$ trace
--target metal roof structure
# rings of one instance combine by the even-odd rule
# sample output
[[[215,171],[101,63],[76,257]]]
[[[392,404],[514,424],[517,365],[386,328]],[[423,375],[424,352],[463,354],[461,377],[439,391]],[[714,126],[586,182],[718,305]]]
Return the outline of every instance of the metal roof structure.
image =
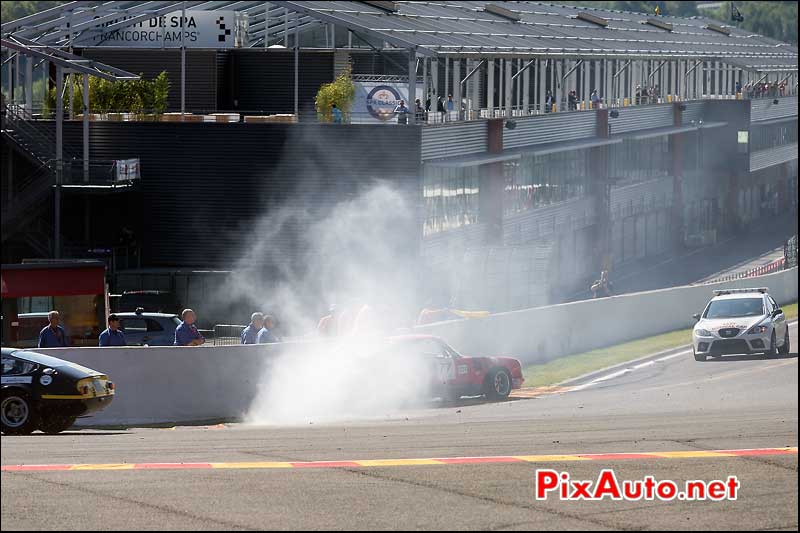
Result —
[[[396,48],[413,50],[422,57],[557,57],[722,60],[743,69],[762,72],[797,71],[798,48],[704,17],[684,18],[524,1],[413,1],[387,2],[302,0],[264,2],[224,1],[106,1],[75,1],[2,24],[3,38],[13,35],[54,46],[75,44],[97,32],[124,28],[147,19],[180,10],[234,10],[248,15],[248,38],[250,46],[259,46],[276,37],[322,24],[333,24],[386,43]]]
[[[91,75],[112,81],[140,79],[140,76],[106,64],[69,53],[65,51],[22,38],[12,36],[7,39],[0,39],[0,47],[9,49],[22,55],[51,62],[56,65],[66,68],[72,72]]]

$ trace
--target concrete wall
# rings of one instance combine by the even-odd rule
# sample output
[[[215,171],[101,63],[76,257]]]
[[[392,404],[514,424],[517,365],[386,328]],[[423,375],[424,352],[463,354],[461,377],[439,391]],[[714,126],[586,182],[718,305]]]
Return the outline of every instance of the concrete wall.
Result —
[[[766,286],[779,304],[794,302],[798,299],[797,268],[773,274],[732,282],[671,288],[491,315],[486,318],[454,321],[417,327],[418,332],[434,334],[442,337],[465,355],[508,355],[520,358],[525,364],[543,362],[561,356],[612,345],[648,336],[693,326],[692,315],[703,310],[714,289],[725,288]]]
[[[441,323],[416,328],[417,332],[440,335],[466,355],[513,355],[528,363],[544,361],[568,354],[602,347],[691,326],[691,315],[702,310],[716,288],[766,286],[779,304],[794,302],[798,299],[797,268],[746,280],[707,285],[687,286],[491,315],[485,318]],[[117,386],[117,395],[111,407],[79,422],[83,424],[138,424],[164,422],[185,422],[238,417],[245,414],[271,364],[281,355],[291,356],[293,351],[298,353],[310,343],[288,343],[279,345],[206,347],[59,348],[36,350],[107,373]]]
[[[239,417],[245,413],[256,394],[257,388],[269,365],[278,354],[290,348],[291,344],[278,345],[247,345],[216,347],[130,347],[104,348],[92,347],[41,349],[36,351],[80,364],[107,374],[116,385],[116,394],[112,405],[89,418],[79,420],[79,424],[139,424],[198,421]]]

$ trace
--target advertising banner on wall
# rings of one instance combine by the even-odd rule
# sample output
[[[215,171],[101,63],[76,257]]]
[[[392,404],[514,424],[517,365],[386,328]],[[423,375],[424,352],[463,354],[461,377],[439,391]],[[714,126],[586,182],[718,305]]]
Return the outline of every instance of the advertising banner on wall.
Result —
[[[356,93],[352,111],[353,117],[360,121],[385,123],[398,120],[393,109],[403,100],[411,112],[414,108],[414,102],[408,99],[408,82],[367,81],[355,81]],[[421,81],[417,83],[416,97],[422,101],[423,90]]]
[[[102,26],[86,32],[74,41],[76,46],[91,47],[155,48],[181,48],[181,32],[187,48],[232,48],[246,45],[247,31],[247,15],[233,11],[197,11],[187,10],[185,21],[179,10],[165,15],[136,22],[130,26],[109,28],[125,21],[126,17],[122,16],[118,19],[106,22]]]

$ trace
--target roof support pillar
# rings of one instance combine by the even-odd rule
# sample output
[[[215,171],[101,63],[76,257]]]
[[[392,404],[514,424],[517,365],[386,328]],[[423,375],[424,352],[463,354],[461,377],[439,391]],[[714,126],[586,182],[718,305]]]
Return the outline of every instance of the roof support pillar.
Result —
[[[33,80],[33,65],[34,59],[31,55],[26,58],[25,87],[25,109],[30,113],[32,113],[33,105],[32,107],[33,98],[32,94]]]
[[[561,111],[562,106],[562,102],[564,98],[564,87],[561,82],[564,63],[562,59],[556,59],[554,63],[555,64],[554,89],[553,95],[555,96],[556,111]]]
[[[407,106],[410,112],[408,114],[408,124],[416,124],[416,110],[414,101],[416,97],[416,52],[414,49],[408,49],[408,101]],[[458,78],[457,74],[454,73],[454,80]]]
[[[512,77],[512,67],[511,60],[503,60],[505,64],[504,71],[504,87],[505,95],[504,93],[505,118],[511,118],[512,114],[513,101],[512,100],[512,90],[513,86]]]
[[[522,103],[522,107],[526,116],[529,112],[530,104],[530,65],[532,65],[534,61],[530,61],[527,67],[524,67],[523,73],[522,94],[523,92]]]
[[[10,94],[12,102],[16,103],[16,99],[19,97],[19,93],[21,85],[20,77],[21,67],[21,54],[17,51],[14,61],[15,65],[14,70],[14,83],[13,88]]]
[[[182,2],[181,14],[182,16],[180,28],[181,34],[181,113],[185,113],[185,85],[186,51],[184,38],[186,19],[186,1]]]
[[[56,65],[56,107],[55,111],[56,133],[56,181],[54,195],[54,256],[56,259],[60,258],[61,252],[61,223],[60,219],[61,213],[61,187],[63,176],[63,85],[64,78],[62,66]]]
[[[547,60],[538,59],[537,71],[539,83],[538,102],[538,109],[539,113],[545,112],[546,98],[546,72]]]
[[[453,95],[454,109],[459,120],[463,119],[462,110],[462,104],[461,97],[462,97],[460,80],[461,62],[461,58],[455,58],[453,61],[453,71],[452,75],[453,79]]]
[[[436,107],[438,102],[438,98],[440,95],[439,90],[439,62],[438,58],[432,58],[430,67],[431,71],[432,97],[432,103],[431,105],[432,109],[437,110]]]
[[[494,118],[494,110],[493,112],[495,101],[494,95],[495,79],[495,62],[494,58],[489,58],[487,61],[487,106],[489,114],[489,118]]]
[[[89,164],[90,157],[89,156],[89,75],[84,73],[82,76],[83,80],[82,100],[83,106],[82,123],[83,121],[83,166],[84,182],[89,182],[90,169]]]
[[[428,61],[426,57],[422,57],[423,71],[423,82],[422,99],[421,103],[427,114],[426,105],[429,99],[428,71]]]
[[[584,61],[583,68],[583,76],[582,89],[581,93],[582,95],[583,109],[588,109],[589,105],[588,106],[590,94],[589,86],[590,80],[590,70],[593,65],[595,65],[595,61]]]
[[[294,31],[294,66],[293,70],[294,82],[294,112],[295,118],[299,123],[299,61],[300,39],[299,24],[295,24]]]

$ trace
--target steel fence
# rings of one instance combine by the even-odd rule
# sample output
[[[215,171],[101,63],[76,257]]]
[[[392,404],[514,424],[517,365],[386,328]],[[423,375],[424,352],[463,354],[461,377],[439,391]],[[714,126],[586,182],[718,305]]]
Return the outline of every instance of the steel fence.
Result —
[[[218,324],[213,327],[214,346],[219,346],[236,345],[241,344],[241,334],[246,326],[244,325],[236,325]]]

